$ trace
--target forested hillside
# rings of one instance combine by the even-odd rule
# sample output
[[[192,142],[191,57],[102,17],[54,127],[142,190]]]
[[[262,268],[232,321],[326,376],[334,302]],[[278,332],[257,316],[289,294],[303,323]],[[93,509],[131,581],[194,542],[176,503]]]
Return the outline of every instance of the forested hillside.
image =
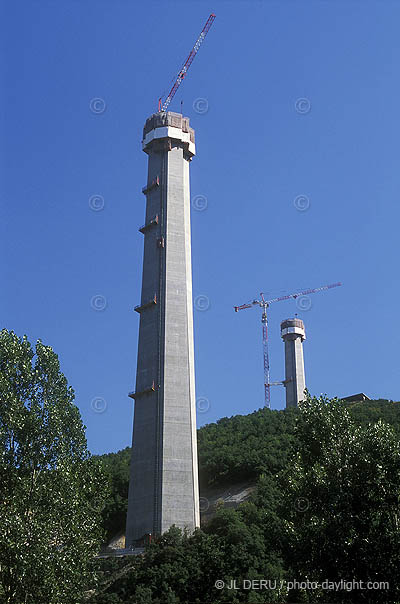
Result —
[[[244,480],[257,479],[261,474],[273,476],[285,468],[289,454],[296,444],[295,425],[298,409],[293,409],[278,411],[263,408],[248,415],[240,415],[222,418],[215,423],[209,424],[198,430],[198,442],[200,491],[210,486],[234,484]],[[111,478],[112,490],[103,515],[106,534],[109,539],[124,530],[127,504],[130,456],[131,448],[127,447],[117,453],[112,453],[100,456]],[[379,400],[351,403],[344,403],[357,423],[366,426],[369,422],[374,423],[381,419],[393,426],[397,433],[400,433],[400,403],[379,399]]]
[[[218,505],[213,518],[190,536],[173,527],[145,549],[144,555],[101,559],[94,562],[99,582],[89,595],[93,604],[229,604],[350,603],[400,604],[400,587],[398,569],[400,561],[400,404],[385,400],[351,403],[321,397],[307,399],[300,408],[287,411],[260,410],[249,415],[222,419],[198,430],[201,490],[252,478],[257,486],[250,499],[235,509]],[[102,458],[112,479],[113,492],[104,515],[104,523],[109,533],[124,526],[128,480],[129,448]],[[365,587],[347,587],[352,581]],[[347,586],[333,586],[343,580]],[[269,582],[260,590],[260,581]]]

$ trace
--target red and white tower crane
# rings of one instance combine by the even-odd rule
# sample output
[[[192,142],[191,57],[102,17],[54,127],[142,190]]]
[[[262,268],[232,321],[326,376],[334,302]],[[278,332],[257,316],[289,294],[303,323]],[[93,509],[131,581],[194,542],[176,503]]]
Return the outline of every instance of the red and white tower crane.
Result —
[[[210,14],[207,21],[200,34],[194,46],[190,52],[185,62],[180,70],[170,91],[164,101],[160,98],[158,104],[158,111],[166,111],[177,91],[196,55],[200,47],[213,23],[216,17],[216,14]]]
[[[254,300],[248,303],[234,307],[235,311],[251,308],[255,306],[260,306],[262,310],[262,315],[261,319],[262,325],[263,354],[264,364],[264,380],[265,406],[270,408],[270,386],[275,385],[282,384],[282,382],[270,382],[270,369],[268,343],[268,325],[267,310],[270,304],[290,299],[296,299],[300,297],[334,288],[342,285],[341,281],[336,283],[302,291],[271,299],[265,300],[264,293],[260,292],[260,300]]]

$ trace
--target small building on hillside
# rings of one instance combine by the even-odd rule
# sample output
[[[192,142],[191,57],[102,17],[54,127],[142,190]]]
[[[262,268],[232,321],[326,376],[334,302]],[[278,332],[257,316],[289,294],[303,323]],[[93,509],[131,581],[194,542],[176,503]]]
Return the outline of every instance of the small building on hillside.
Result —
[[[363,393],[358,393],[360,394],[357,394],[342,398],[341,400],[347,402],[362,402],[371,400],[367,395]]]

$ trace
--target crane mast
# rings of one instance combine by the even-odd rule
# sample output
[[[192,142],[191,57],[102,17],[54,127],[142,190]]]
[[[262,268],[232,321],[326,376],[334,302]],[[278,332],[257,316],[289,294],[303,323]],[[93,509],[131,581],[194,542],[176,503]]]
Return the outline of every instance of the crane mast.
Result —
[[[166,111],[170,104],[186,74],[207,34],[217,16],[214,14],[210,14],[196,42],[179,72],[171,89],[164,101],[163,102],[160,96],[158,104],[158,111]]]
[[[268,339],[268,327],[267,306],[265,302],[264,296],[261,292],[262,306],[262,330],[263,350],[264,372],[264,391],[265,405],[270,409],[270,366],[269,362]]]

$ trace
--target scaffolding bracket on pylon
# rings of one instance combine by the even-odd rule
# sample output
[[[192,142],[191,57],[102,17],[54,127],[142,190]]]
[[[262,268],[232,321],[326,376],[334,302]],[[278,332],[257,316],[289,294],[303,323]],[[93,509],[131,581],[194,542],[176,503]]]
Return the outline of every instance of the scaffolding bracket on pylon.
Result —
[[[159,186],[160,182],[159,176],[156,177],[156,178],[144,187],[142,189],[142,193],[146,195],[149,192],[153,189]]]
[[[154,379],[152,383],[149,387],[137,392],[130,392],[127,396],[135,400],[139,398],[144,395],[149,394],[156,391],[156,387]]]
[[[143,234],[153,226],[157,225],[159,221],[159,219],[158,215],[155,215],[150,221],[138,229],[139,231],[139,232],[143,233]]]
[[[152,306],[157,304],[157,296],[155,293],[154,296],[152,299],[141,305],[139,305],[134,307],[134,310],[140,314],[142,311]]]

